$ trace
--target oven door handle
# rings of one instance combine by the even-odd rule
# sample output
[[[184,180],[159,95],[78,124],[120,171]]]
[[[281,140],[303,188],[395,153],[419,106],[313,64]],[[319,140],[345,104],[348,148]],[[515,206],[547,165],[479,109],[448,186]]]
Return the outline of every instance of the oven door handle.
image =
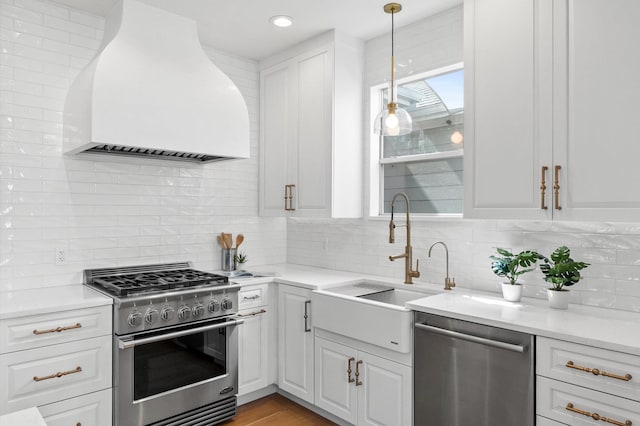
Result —
[[[135,340],[126,340],[118,339],[118,345],[119,349],[127,349],[146,344],[154,343],[175,338],[197,333],[234,326],[242,324],[245,321],[241,319],[233,319],[223,323],[188,329],[176,332]]]

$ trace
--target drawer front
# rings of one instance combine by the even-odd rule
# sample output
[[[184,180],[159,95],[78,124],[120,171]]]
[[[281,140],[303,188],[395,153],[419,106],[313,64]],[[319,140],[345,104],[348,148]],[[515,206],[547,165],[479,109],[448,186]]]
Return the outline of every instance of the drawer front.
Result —
[[[106,305],[99,307],[66,311],[47,314],[7,319],[0,322],[0,353],[6,353],[83,339],[112,334],[111,305]]]
[[[245,309],[253,307],[262,306],[268,304],[268,284],[264,284],[260,285],[250,286],[241,289],[239,293],[239,309]]]
[[[0,414],[34,406],[42,405],[111,387],[112,377],[112,336],[101,337],[6,354],[0,356]]]
[[[631,399],[640,401],[640,357],[623,353],[557,340],[545,338],[537,338],[537,362],[536,373],[543,376],[579,385]]]
[[[632,401],[627,399],[558,381],[539,376],[537,376],[537,389],[536,406],[538,415],[563,423],[574,426],[615,425],[625,426],[625,424],[640,425],[640,402]]]
[[[88,394],[58,402],[38,407],[39,410],[48,426],[70,426],[74,425],[93,426],[112,426],[112,389],[106,389],[101,391]]]

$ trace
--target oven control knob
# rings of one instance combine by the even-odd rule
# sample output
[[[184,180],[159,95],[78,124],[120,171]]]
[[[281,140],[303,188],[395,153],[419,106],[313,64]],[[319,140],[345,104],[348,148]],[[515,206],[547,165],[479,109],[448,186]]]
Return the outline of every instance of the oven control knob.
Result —
[[[128,322],[131,327],[135,327],[141,325],[143,316],[141,312],[134,310],[129,314],[128,318]]]
[[[204,305],[200,303],[196,303],[193,307],[192,310],[192,314],[194,317],[198,317],[204,314],[205,309]]]
[[[211,300],[208,305],[208,308],[209,312],[215,312],[220,310],[220,303],[216,300]]]
[[[231,299],[224,299],[221,305],[223,310],[228,310],[233,308],[233,303]]]
[[[173,320],[175,313],[175,309],[172,307],[167,305],[162,308],[160,315],[163,321],[169,321]]]
[[[180,320],[184,320],[188,319],[191,313],[191,309],[187,306],[182,306],[178,311],[178,319]]]
[[[148,324],[152,324],[157,321],[159,314],[158,310],[154,308],[148,308],[145,314],[145,320]]]

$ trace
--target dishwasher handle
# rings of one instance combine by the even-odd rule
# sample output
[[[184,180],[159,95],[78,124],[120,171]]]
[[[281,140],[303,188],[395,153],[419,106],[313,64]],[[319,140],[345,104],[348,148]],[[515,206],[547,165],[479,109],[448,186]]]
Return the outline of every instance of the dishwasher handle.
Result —
[[[419,323],[415,323],[415,327],[422,330],[439,334],[449,337],[465,340],[471,342],[485,345],[503,349],[515,352],[522,353],[526,352],[528,348],[526,345],[519,345],[488,339],[454,331],[432,326]]]

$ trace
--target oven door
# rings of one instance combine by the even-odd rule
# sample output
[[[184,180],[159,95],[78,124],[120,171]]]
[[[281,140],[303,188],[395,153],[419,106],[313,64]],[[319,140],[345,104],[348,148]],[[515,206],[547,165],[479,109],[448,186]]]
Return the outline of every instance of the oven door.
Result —
[[[241,324],[242,320],[223,318],[155,331],[115,337],[114,396],[116,425],[145,425],[180,414],[234,395],[237,391],[238,339],[236,326]]]

